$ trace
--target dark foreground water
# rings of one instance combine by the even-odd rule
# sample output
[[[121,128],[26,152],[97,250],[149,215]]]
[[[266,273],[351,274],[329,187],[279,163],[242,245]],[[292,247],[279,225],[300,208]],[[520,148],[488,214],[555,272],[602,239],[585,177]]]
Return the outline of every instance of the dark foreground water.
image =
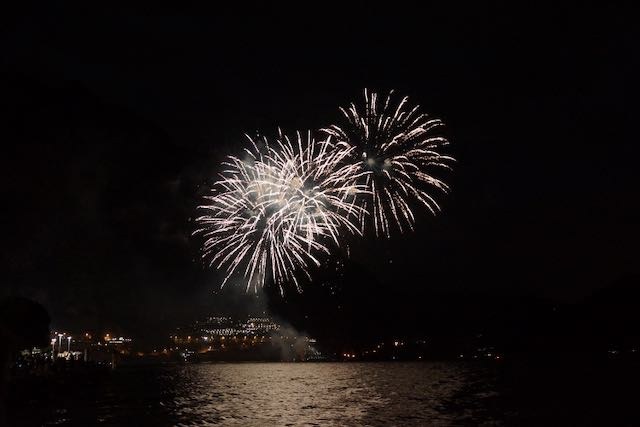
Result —
[[[639,384],[627,394],[621,382],[634,376],[622,372],[590,373],[588,369],[576,371],[546,367],[539,372],[529,367],[518,367],[512,372],[498,364],[428,363],[306,363],[302,364],[272,363],[200,364],[177,366],[124,368],[100,375],[69,375],[51,380],[26,381],[13,388],[9,416],[9,425],[69,425],[80,426],[103,425],[229,425],[233,426],[312,425],[342,426],[353,425],[443,426],[466,425],[635,425]],[[607,380],[617,385],[618,389],[607,389]]]

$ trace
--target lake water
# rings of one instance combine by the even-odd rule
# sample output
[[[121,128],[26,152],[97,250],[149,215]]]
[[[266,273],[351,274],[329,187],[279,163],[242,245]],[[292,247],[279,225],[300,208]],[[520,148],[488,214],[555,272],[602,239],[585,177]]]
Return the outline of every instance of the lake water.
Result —
[[[544,425],[609,425],[633,425],[628,414],[619,411],[625,403],[616,398],[599,406],[593,402],[605,402],[608,396],[616,396],[616,392],[598,385],[601,397],[584,385],[607,379],[611,376],[569,376],[554,383],[535,373],[525,376],[509,373],[507,382],[502,367],[495,364],[426,363],[220,363],[157,367],[122,368],[100,376],[61,376],[54,382],[29,383],[14,391],[8,417],[11,425],[69,425],[80,426],[103,425],[178,425],[269,426],[274,425],[373,426]],[[526,390],[522,397],[512,391],[519,385]],[[633,393],[628,402],[636,401]]]

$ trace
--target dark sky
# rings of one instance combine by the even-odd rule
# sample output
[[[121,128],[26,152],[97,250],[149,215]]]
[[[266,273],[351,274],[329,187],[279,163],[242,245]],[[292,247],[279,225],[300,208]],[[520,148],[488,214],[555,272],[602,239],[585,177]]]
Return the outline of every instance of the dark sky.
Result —
[[[613,9],[511,9],[500,7],[374,7],[330,8],[319,3],[308,9],[251,8],[204,10],[67,10],[53,6],[13,11],[2,18],[1,43],[3,122],[3,292],[25,294],[42,302],[52,314],[54,324],[72,328],[114,328],[138,334],[160,330],[208,311],[256,308],[255,298],[232,288],[216,293],[220,278],[198,262],[198,241],[190,237],[195,206],[224,156],[240,150],[244,132],[319,128],[338,118],[338,107],[360,96],[363,87],[404,92],[430,113],[445,119],[458,163],[450,179],[453,194],[442,199],[443,213],[438,218],[422,217],[415,233],[386,241],[354,242],[354,256],[341,278],[320,275],[333,286],[320,286],[284,301],[269,293],[271,305],[312,329],[341,309],[354,319],[364,316],[394,317],[402,312],[405,322],[421,316],[440,295],[525,295],[573,303],[638,271],[639,214],[637,121],[638,38],[630,11]]]

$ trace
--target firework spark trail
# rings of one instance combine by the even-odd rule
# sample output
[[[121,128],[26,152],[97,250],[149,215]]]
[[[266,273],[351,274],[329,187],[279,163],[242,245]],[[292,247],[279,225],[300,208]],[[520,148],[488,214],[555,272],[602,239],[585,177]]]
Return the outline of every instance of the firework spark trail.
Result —
[[[378,94],[364,89],[364,108],[359,108],[352,102],[348,108],[339,108],[347,122],[343,125],[333,125],[322,130],[326,135],[353,148],[352,159],[361,166],[361,181],[369,196],[360,197],[362,212],[370,212],[376,235],[391,236],[391,223],[402,233],[405,228],[413,229],[415,218],[409,203],[416,200],[434,214],[441,209],[433,196],[427,192],[427,187],[447,193],[449,189],[447,184],[432,174],[435,169],[450,169],[449,164],[455,159],[439,152],[449,141],[439,133],[444,124],[441,120],[432,118],[420,112],[419,106],[410,107],[406,96],[395,105],[392,90],[382,104],[378,100]],[[366,228],[366,216],[360,216],[361,231]]]
[[[330,138],[316,143],[310,133],[304,139],[298,132],[293,139],[281,134],[272,145],[265,137],[255,141],[248,136],[251,148],[245,149],[246,159],[230,156],[219,181],[215,183],[212,195],[206,196],[207,203],[198,207],[205,213],[196,219],[199,227],[196,231],[204,236],[203,257],[209,258],[210,264],[225,270],[226,276],[223,285],[236,273],[242,273],[247,280],[247,289],[262,287],[270,276],[283,293],[283,283],[291,282],[300,290],[296,273],[300,272],[309,278],[308,268],[312,265],[320,265],[318,254],[329,253],[329,243],[340,244],[339,238],[343,231],[359,234],[359,227],[352,223],[364,214],[363,209],[356,201],[356,196],[366,191],[358,182],[362,173],[359,166],[347,161],[353,154],[354,148],[345,143],[333,143]]]

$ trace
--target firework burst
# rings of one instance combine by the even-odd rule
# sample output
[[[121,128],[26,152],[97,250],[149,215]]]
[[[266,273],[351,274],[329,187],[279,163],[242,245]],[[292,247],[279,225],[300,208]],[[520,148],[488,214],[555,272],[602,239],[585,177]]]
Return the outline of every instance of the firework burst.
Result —
[[[300,290],[296,274],[300,272],[309,278],[309,266],[321,264],[317,256],[329,252],[329,245],[340,243],[339,236],[345,232],[359,233],[359,228],[354,224],[363,213],[362,208],[356,201],[356,196],[365,191],[359,180],[360,166],[344,161],[352,156],[354,148],[343,142],[333,143],[330,138],[316,142],[309,132],[305,138],[299,133],[293,138],[280,134],[273,144],[265,138],[253,139],[249,137],[250,147],[245,150],[245,159],[230,156],[224,164],[225,168],[206,201],[199,209],[205,213],[197,218],[198,230],[204,237],[203,256],[209,259],[210,264],[225,270],[226,276],[223,285],[236,273],[241,274],[247,279],[247,290],[253,287],[256,291],[269,277],[278,285],[282,294],[284,283],[291,282]]]
[[[407,96],[395,103],[392,90],[382,103],[377,94],[364,89],[364,106],[359,108],[352,102],[348,108],[340,108],[346,122],[342,125],[334,125],[321,130],[328,136],[353,148],[352,159],[362,168],[361,182],[369,196],[360,198],[363,212],[369,212],[377,236],[383,234],[390,238],[392,224],[402,233],[405,228],[413,229],[415,218],[411,206],[416,201],[434,214],[441,209],[429,190],[448,192],[449,187],[433,173],[438,169],[450,169],[449,164],[455,160],[451,157],[440,153],[441,149],[449,143],[442,134],[443,122],[420,112],[419,106],[410,106]],[[367,217],[360,215],[360,226],[364,231]]]

